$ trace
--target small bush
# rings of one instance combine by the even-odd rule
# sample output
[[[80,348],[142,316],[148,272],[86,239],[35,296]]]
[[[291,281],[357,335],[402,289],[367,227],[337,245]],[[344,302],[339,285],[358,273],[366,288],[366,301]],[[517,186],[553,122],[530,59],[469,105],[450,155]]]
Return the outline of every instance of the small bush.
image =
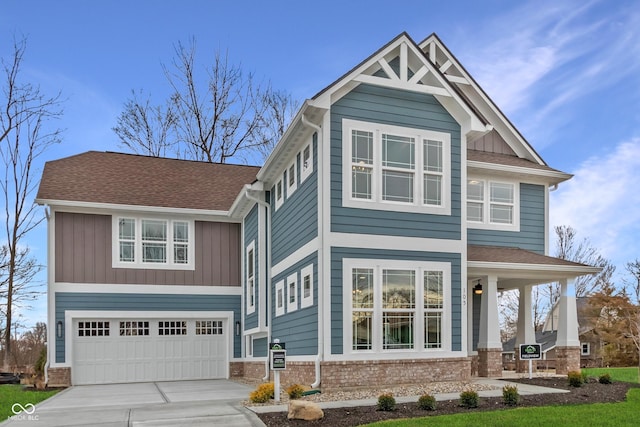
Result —
[[[479,400],[478,393],[474,390],[466,390],[460,393],[460,406],[467,408],[474,408],[478,407]]]
[[[394,411],[396,408],[396,401],[391,393],[386,393],[379,396],[377,406],[378,410],[383,411]]]
[[[42,378],[44,375],[44,371],[46,363],[47,355],[47,347],[43,347],[36,362],[34,367],[36,375]]]
[[[420,396],[418,400],[418,405],[419,409],[423,410],[434,411],[436,408],[436,400],[434,396],[427,394],[423,394],[425,395]]]
[[[263,403],[267,402],[274,397],[274,383],[264,383],[259,385],[256,389],[250,393],[249,398],[251,402],[256,403]]]
[[[611,384],[612,382],[610,374],[606,373],[602,374],[601,374],[598,379],[599,383],[604,384]]]
[[[585,384],[589,383],[589,378],[588,374],[586,370],[581,370],[582,383]]]
[[[580,371],[572,371],[568,372],[568,377],[569,385],[572,387],[581,387],[583,383],[583,379],[582,375]]]
[[[292,385],[286,389],[286,391],[290,399],[298,399],[302,397],[304,392],[304,391],[303,387],[297,384]]]
[[[502,390],[503,403],[509,406],[517,406],[519,402],[520,398],[518,391],[517,386],[505,385]]]

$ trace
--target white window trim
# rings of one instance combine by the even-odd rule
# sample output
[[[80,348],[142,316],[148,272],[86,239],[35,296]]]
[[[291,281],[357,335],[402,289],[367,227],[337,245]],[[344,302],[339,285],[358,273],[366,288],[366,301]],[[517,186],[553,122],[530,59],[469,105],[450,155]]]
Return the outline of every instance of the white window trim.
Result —
[[[285,314],[286,300],[286,295],[284,287],[284,281],[281,281],[275,284],[275,316],[277,317]],[[281,307],[278,306],[278,293],[281,292],[282,294],[282,302],[283,302]]]
[[[313,136],[310,137],[310,142],[306,145],[303,148],[300,152],[300,183],[304,182],[313,172],[314,167],[313,150]],[[304,150],[309,148],[310,157],[309,158],[309,164],[305,164],[304,159]]]
[[[291,196],[296,190],[298,186],[297,169],[297,154],[289,165],[286,170],[287,174],[286,184],[287,194],[287,198],[291,197]],[[292,167],[293,171],[294,180],[293,184],[290,184],[290,176]]]
[[[255,312],[256,308],[256,263],[255,240],[252,240],[249,245],[247,245],[245,252],[245,266],[246,304],[247,314],[251,314]],[[250,257],[249,255],[253,250],[253,286],[250,286],[249,269],[248,270]],[[253,295],[250,295],[252,287],[253,289]]]
[[[314,298],[314,286],[313,279],[314,281],[313,272],[313,264],[301,269],[301,282],[300,286],[301,302],[301,308],[305,308],[308,307],[313,306]],[[310,278],[310,293],[309,297],[304,297],[304,285],[306,276]]]
[[[589,356],[590,354],[590,343],[588,342],[582,342],[580,348],[581,346],[581,356]],[[585,349],[585,345],[586,347],[586,352]]]
[[[286,284],[286,290],[287,312],[292,312],[297,310],[298,297],[297,284],[297,272],[287,277]],[[291,289],[291,285],[293,285],[293,291],[294,289],[293,297],[293,301],[291,301],[291,296],[290,291]]]
[[[112,215],[112,268],[148,269],[181,270],[195,270],[195,221],[182,218],[170,218],[154,216],[140,216],[124,214],[122,215]],[[154,263],[142,261],[142,220],[165,221],[167,225],[167,231],[166,250],[167,262],[163,263],[158,262]],[[132,219],[135,221],[134,262],[130,262],[120,261],[119,219]],[[174,254],[173,227],[173,222],[184,222],[188,223],[188,247],[187,251],[188,263],[173,263]]]
[[[494,179],[484,176],[469,176],[467,180],[475,180],[483,183],[483,222],[467,220],[467,227],[473,229],[479,229],[520,232],[520,183],[512,180]],[[513,209],[513,224],[494,223],[490,222],[490,183],[506,184],[513,185],[514,192]],[[466,202],[476,202],[467,198]],[[464,184],[466,189],[467,183]],[[465,194],[467,193],[465,189]]]
[[[444,262],[424,262],[366,259],[350,259],[344,258],[343,263],[343,324],[343,354],[352,356],[373,357],[388,357],[394,355],[420,354],[420,356],[428,356],[441,357],[451,353],[451,277],[451,264]],[[413,349],[383,350],[382,324],[381,277],[384,269],[400,269],[416,271],[416,301],[424,301],[423,271],[441,271],[443,275],[443,294],[442,343],[441,348],[431,349],[424,348],[424,316],[425,310],[423,305],[416,304],[414,320],[414,326],[415,336]],[[368,268],[374,270],[374,291],[376,296],[374,300],[372,350],[353,350],[352,345],[353,334],[351,321],[352,317],[352,272],[353,268]]]
[[[451,135],[447,133],[427,130],[343,119],[342,124],[342,187],[343,193],[342,200],[343,206],[347,207],[394,211],[447,215],[451,215]],[[415,139],[415,158],[413,202],[409,203],[382,200],[382,192],[381,185],[382,181],[381,138],[381,133],[388,133],[401,136],[408,136]],[[351,134],[353,130],[360,130],[374,133],[373,150],[372,191],[372,200],[352,198],[351,159]],[[439,206],[423,204],[423,178],[425,173],[423,163],[423,140],[437,140],[443,143],[442,204]]]
[[[283,176],[275,183],[274,188],[274,199],[275,203],[274,203],[276,212],[280,207],[281,207],[284,202],[284,178],[283,180],[284,175],[283,173]],[[278,199],[278,186],[279,184],[281,189],[280,193],[280,197]]]

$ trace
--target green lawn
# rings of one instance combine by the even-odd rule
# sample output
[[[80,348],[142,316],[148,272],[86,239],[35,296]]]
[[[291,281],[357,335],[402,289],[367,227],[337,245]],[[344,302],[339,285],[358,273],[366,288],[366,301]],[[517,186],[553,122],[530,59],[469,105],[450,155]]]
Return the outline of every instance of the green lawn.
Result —
[[[601,375],[607,373],[610,375],[612,380],[615,381],[637,383],[639,382],[639,376],[638,367],[626,367],[622,368],[586,368],[581,371],[586,372],[589,377],[597,378]]]
[[[17,403],[24,406],[30,403],[34,405],[52,396],[57,393],[57,390],[51,391],[37,391],[30,389],[25,389],[20,385],[0,385],[0,422],[5,421],[8,417],[13,416],[12,406]],[[37,411],[33,414],[37,416]]]
[[[616,403],[602,403],[586,405],[562,406],[550,406],[535,408],[519,408],[508,410],[428,417],[380,422],[367,425],[370,427],[397,427],[436,426],[516,426],[520,427],[547,426],[551,425],[562,426],[637,426],[640,409],[640,389],[631,389],[628,393],[626,402]]]

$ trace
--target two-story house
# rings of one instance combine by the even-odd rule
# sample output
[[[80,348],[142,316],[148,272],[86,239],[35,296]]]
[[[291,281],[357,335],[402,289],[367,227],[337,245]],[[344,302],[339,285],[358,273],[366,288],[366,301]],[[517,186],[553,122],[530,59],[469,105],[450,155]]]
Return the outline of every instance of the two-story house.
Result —
[[[520,288],[519,344],[535,341],[531,319],[531,286],[560,280],[558,355],[560,373],[579,367],[579,346],[573,278],[598,270],[548,256],[548,193],[571,176],[549,167],[434,34],[418,44],[403,32],[304,104],[262,168],[210,164],[109,153],[88,153],[47,163],[37,200],[49,208],[49,267],[50,383],[96,383],[166,379],[235,377],[268,378],[268,344],[277,338],[287,346],[287,369],[282,380],[329,388],[464,379],[473,375],[498,376],[502,373],[497,301],[498,291]]]

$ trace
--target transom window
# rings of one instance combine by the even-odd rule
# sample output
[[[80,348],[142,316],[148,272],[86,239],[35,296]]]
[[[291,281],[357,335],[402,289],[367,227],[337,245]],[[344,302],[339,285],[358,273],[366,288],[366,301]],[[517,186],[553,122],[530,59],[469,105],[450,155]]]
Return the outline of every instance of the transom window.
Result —
[[[450,135],[445,133],[386,125],[375,124],[343,119],[343,184],[343,205],[350,207],[362,207],[370,209],[398,210],[445,214],[450,213]]]
[[[515,183],[505,182],[499,182],[474,178],[470,178],[467,182],[467,219],[470,227],[477,228],[515,229],[519,227],[518,187]]]
[[[223,333],[222,321],[216,320],[195,320],[195,335],[222,335]]]
[[[193,257],[194,225],[192,221],[126,217],[114,217],[113,262],[113,267],[150,268],[194,269]]]
[[[352,352],[371,351],[425,351],[450,349],[450,339],[446,334],[449,314],[447,307],[450,276],[450,264],[435,262],[416,263],[403,261],[357,260],[344,260],[345,293],[349,296],[350,303],[345,309],[345,316],[352,319],[350,330],[345,332],[345,344]]]
[[[78,323],[78,337],[95,337],[110,336],[110,322],[106,321],[82,321]]]
[[[158,334],[161,336],[187,335],[187,321],[158,321]]]

